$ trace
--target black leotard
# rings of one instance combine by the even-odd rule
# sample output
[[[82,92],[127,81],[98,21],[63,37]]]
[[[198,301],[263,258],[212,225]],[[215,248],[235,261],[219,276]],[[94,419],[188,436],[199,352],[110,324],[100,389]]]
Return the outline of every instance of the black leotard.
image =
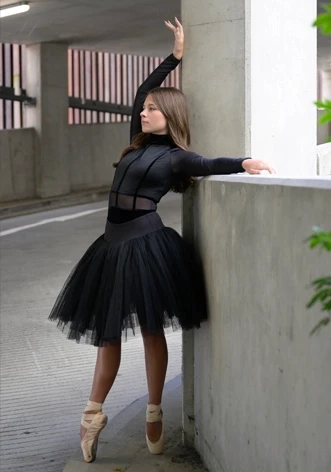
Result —
[[[117,166],[109,198],[108,220],[113,223],[120,223],[129,221],[157,209],[157,205],[161,198],[172,188],[175,177],[179,175],[200,176],[245,172],[241,164],[246,158],[221,158],[207,159],[193,152],[184,150],[176,147],[168,135],[156,135],[150,134],[148,144],[144,147],[128,153],[121,160]],[[135,135],[141,132],[141,121],[140,114],[147,95],[153,88],[160,86],[170,72],[176,68],[180,61],[171,54],[154,70],[138,89],[134,103],[131,121],[130,136],[131,143]]]

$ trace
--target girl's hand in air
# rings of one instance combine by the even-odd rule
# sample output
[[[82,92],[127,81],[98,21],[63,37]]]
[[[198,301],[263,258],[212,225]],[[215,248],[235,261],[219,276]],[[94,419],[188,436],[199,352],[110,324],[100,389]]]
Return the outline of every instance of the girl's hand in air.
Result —
[[[175,37],[175,41],[174,45],[173,54],[178,60],[181,60],[183,55],[184,47],[184,34],[183,27],[177,18],[175,16],[175,20],[176,26],[175,26],[169,21],[165,21],[165,25],[171,30],[173,31]]]

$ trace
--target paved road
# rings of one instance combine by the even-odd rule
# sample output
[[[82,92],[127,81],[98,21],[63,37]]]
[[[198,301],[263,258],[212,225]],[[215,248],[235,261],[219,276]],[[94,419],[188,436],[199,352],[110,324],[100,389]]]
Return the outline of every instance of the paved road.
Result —
[[[94,367],[96,351],[94,347],[69,341],[47,318],[53,303],[67,275],[88,246],[103,232],[107,202],[72,207],[0,221],[1,317],[1,369],[0,373],[1,413],[0,425],[1,431],[0,470],[8,472],[60,472],[69,458],[79,446],[79,424],[81,412],[89,395]],[[142,339],[138,336],[129,338],[123,345],[122,364],[116,381],[104,407],[110,419],[135,400],[148,392],[145,378]],[[181,372],[181,333],[169,330],[167,336],[169,348],[169,365],[167,381],[175,377]],[[180,198],[176,195],[168,195],[161,204],[159,211],[165,223],[180,231]]]

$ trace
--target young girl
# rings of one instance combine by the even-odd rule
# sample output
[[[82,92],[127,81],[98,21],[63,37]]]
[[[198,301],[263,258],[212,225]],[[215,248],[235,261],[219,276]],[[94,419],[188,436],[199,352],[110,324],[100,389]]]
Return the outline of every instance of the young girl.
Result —
[[[229,158],[206,159],[189,150],[190,138],[187,110],[184,95],[176,88],[159,88],[166,77],[180,62],[183,54],[184,36],[182,25],[176,18],[176,27],[166,21],[166,26],[175,33],[174,52],[162,62],[137,90],[131,121],[130,144],[123,152],[119,163],[115,164],[116,170],[109,197],[109,208],[105,231],[87,250],[70,275],[59,295],[50,315],[50,320],[56,320],[61,327],[69,326],[69,338],[78,341],[83,336],[98,348],[97,358],[91,394],[84,411],[81,423],[81,446],[86,463],[95,460],[99,434],[108,421],[102,410],[102,405],[114,382],[120,365],[122,333],[139,325],[143,336],[149,399],[146,415],[146,441],[151,454],[162,454],[164,442],[161,402],[167,366],[167,347],[163,327],[170,326],[188,329],[200,326],[200,322],[207,318],[207,307],[202,270],[191,249],[174,229],[164,226],[156,210],[158,202],[168,191],[184,192],[200,176],[246,172],[257,175],[262,169],[274,173],[273,169],[263,161],[246,158],[235,159]]]

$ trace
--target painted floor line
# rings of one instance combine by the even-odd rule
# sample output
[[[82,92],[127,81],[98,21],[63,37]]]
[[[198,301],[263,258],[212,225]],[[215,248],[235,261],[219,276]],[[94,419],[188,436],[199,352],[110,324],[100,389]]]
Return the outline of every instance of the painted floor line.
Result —
[[[43,225],[55,222],[62,222],[73,219],[88,215],[99,211],[107,210],[108,207],[103,207],[101,208],[92,210],[88,210],[86,211],[68,215],[66,216],[56,217],[43,220],[40,221],[32,224],[21,226],[14,228],[2,231],[0,231],[0,237],[6,236],[12,234],[25,230],[42,225]]]

